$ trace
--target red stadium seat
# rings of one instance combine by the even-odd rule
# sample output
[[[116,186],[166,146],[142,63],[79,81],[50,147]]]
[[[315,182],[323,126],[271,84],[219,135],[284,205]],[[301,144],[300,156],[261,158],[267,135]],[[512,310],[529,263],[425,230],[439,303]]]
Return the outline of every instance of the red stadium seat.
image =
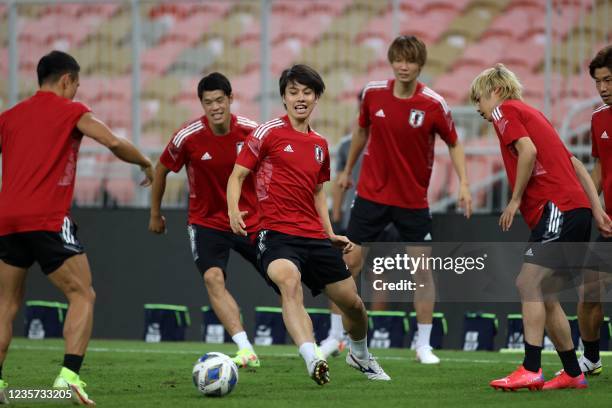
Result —
[[[404,14],[400,15],[400,33],[407,35],[416,35],[428,44],[434,43],[439,40],[442,34],[447,30],[449,25],[458,14],[458,10],[450,8],[436,8],[426,13],[412,16]]]

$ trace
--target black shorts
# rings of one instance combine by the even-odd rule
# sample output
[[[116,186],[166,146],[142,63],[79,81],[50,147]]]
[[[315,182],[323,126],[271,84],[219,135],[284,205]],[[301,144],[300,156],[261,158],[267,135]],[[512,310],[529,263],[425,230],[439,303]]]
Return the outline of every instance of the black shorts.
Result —
[[[230,249],[233,249],[257,269],[257,257],[255,245],[249,237],[239,236],[228,231],[223,231],[194,224],[188,225],[188,233],[190,241],[192,254],[195,264],[202,275],[209,269],[213,267],[219,267],[223,272],[225,278],[227,265],[229,259]]]
[[[538,265],[554,269],[569,269],[577,271],[581,269],[586,255],[587,246],[590,239],[592,216],[591,210],[587,208],[580,208],[564,212],[561,212],[555,204],[548,202],[545,207],[541,219],[531,233],[528,244],[525,249],[524,262]],[[572,245],[572,243],[585,243],[580,245]]]
[[[324,289],[326,285],[341,281],[352,276],[342,258],[342,250],[333,247],[329,239],[317,239],[294,236],[271,230],[263,230],[258,234],[257,241],[258,260],[260,267],[260,271],[268,283],[280,295],[279,289],[268,276],[267,271],[270,264],[274,261],[280,259],[286,259],[294,263],[300,272],[302,281],[311,291],[313,296],[320,294]]]
[[[379,242],[381,234],[390,223],[396,228],[399,238],[403,242],[427,242],[432,240],[432,220],[430,212],[428,208],[418,209],[409,209],[376,203],[357,196],[354,201],[347,231],[347,236],[351,241],[360,245],[365,242]]]
[[[76,236],[77,226],[69,217],[65,217],[61,232],[43,231],[36,231],[17,233],[0,236],[0,259],[7,264],[16,267],[28,269],[36,262],[38,262],[44,274],[48,275],[58,269],[69,258],[75,255],[84,253],[84,249]]]

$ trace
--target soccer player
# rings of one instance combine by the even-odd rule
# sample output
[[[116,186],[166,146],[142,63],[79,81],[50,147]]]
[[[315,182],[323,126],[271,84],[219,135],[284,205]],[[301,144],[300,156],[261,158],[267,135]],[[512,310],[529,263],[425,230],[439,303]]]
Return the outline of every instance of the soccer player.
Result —
[[[603,190],[607,214],[612,217],[612,146],[609,141],[612,136],[612,110],[609,106],[612,102],[612,46],[608,46],[599,51],[589,66],[589,73],[594,80],[598,92],[603,102],[593,113],[591,121],[592,155],[595,159],[595,163],[591,176],[598,193]],[[588,375],[599,375],[602,371],[602,363],[599,355],[600,331],[603,319],[603,308],[599,296],[600,296],[602,280],[599,273],[593,270],[586,270],[585,275],[585,285],[582,290],[588,290],[578,305],[578,318],[581,337],[584,348],[584,353],[579,360],[581,371]],[[601,234],[597,239],[596,248],[605,251],[607,244],[597,244],[612,242],[612,237]]]
[[[231,114],[230,107],[233,99],[231,84],[223,74],[215,72],[203,77],[197,86],[197,94],[204,111],[204,116],[189,122],[176,132],[161,155],[155,170],[156,177],[152,187],[152,194],[149,230],[160,235],[166,231],[165,219],[161,214],[161,203],[165,189],[166,177],[170,171],[177,172],[186,166],[189,183],[189,194],[188,231],[194,261],[203,278],[213,310],[238,347],[237,355],[232,359],[240,367],[260,367],[260,362],[241,323],[239,308],[234,298],[226,288],[225,281],[230,248],[238,252],[257,269],[257,257],[254,242],[247,236],[237,236],[230,230],[225,193],[228,179],[238,155],[248,135],[257,125],[253,120]],[[247,177],[240,205],[247,213],[246,217],[247,231],[251,234],[256,233],[259,227],[253,178]]]
[[[352,249],[352,243],[345,237],[334,234],[330,220],[323,185],[330,177],[330,161],[327,141],[309,127],[310,116],[325,88],[323,80],[316,71],[305,65],[295,65],[282,72],[279,82],[279,90],[287,115],[262,124],[252,133],[237,160],[227,186],[228,209],[232,230],[239,235],[247,234],[244,209],[239,203],[244,182],[251,172],[255,172],[256,186],[262,229],[258,235],[258,252],[260,270],[281,297],[284,323],[304,360],[309,374],[316,383],[322,385],[329,382],[329,367],[324,357],[315,346],[312,323],[304,308],[301,281],[316,295],[323,292],[340,307],[350,339],[350,351],[346,360],[349,365],[359,370],[372,380],[386,380],[390,379],[369,352],[367,346],[367,315],[362,301],[358,295],[355,283],[342,259],[340,248],[347,252]]]
[[[0,401],[8,384],[2,380],[2,368],[12,335],[12,322],[24,298],[26,272],[36,261],[51,282],[63,292],[70,304],[64,326],[65,350],[63,365],[53,385],[57,388],[71,388],[75,403],[86,405],[95,405],[84,390],[85,383],[80,380],[79,373],[92,331],[95,293],[92,287],[91,273],[86,254],[76,235],[77,228],[69,214],[74,188],[78,150],[84,134],[105,146],[119,159],[139,166],[147,178],[140,185],[148,186],[154,177],[150,160],[144,156],[128,141],[115,135],[106,125],[95,117],[86,105],[73,101],[79,85],[79,65],[73,57],[61,51],[53,51],[40,59],[36,69],[40,88],[38,92],[0,115],[0,150],[2,154],[2,188],[0,192]]]
[[[545,288],[556,276],[554,270],[565,265],[565,259],[559,263],[559,249],[554,242],[587,243],[590,237],[591,218],[594,217],[600,230],[611,232],[611,222],[601,206],[595,187],[583,164],[568,151],[550,123],[540,112],[523,102],[521,98],[522,87],[516,76],[501,63],[478,74],[471,86],[470,98],[483,118],[493,123],[500,142],[501,153],[512,190],[512,196],[499,221],[502,231],[508,231],[519,208],[531,231],[523,265],[516,281],[521,296],[525,347],[525,357],[522,365],[506,377],[491,381],[490,385],[497,389],[514,390],[522,388],[537,389],[588,388],[587,383],[578,363],[567,318],[556,296],[546,292]],[[555,378],[545,382],[541,367],[542,342],[545,328],[554,343],[564,368]],[[573,259],[574,265],[581,261]]]
[[[450,110],[443,97],[417,80],[426,60],[427,54],[425,44],[415,36],[400,36],[393,41],[388,50],[387,57],[394,74],[394,79],[370,82],[364,89],[358,122],[353,134],[349,156],[344,171],[339,178],[339,185],[346,189],[352,185],[351,176],[360,153],[366,149],[347,233],[347,237],[354,243],[375,242],[383,229],[391,222],[396,228],[402,241],[417,243],[432,241],[432,225],[427,195],[433,165],[435,134],[439,135],[447,145],[454,168],[460,180],[459,205],[464,207],[466,218],[471,215],[471,199],[465,165],[465,157],[462,145],[458,139]],[[433,277],[430,270],[423,269],[416,272],[415,283],[426,285],[416,292],[414,304],[417,316],[418,330],[416,353],[417,360],[425,364],[438,364],[440,359],[431,352],[430,340],[435,294]],[[355,250],[345,256],[345,260],[354,277],[358,274],[362,265],[362,250],[358,245]],[[430,253],[430,248],[416,247],[408,250],[419,255]]]

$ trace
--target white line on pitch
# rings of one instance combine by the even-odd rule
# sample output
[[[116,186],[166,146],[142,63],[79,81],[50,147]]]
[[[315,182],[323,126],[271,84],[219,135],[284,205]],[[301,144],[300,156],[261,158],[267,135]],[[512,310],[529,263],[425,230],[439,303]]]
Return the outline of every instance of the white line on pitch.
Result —
[[[105,348],[107,347],[88,347],[87,352],[116,353],[155,354],[181,354],[198,356],[199,352],[197,350],[155,349]],[[451,358],[442,358],[443,361],[454,362],[489,364],[499,364],[501,363],[516,364],[516,361],[499,360],[491,359],[473,359]],[[20,345],[16,344],[10,346],[11,349],[18,350],[36,350],[61,351],[65,349],[60,346],[48,346]],[[264,352],[259,354],[262,357],[272,357],[299,358],[298,353],[268,353]],[[412,361],[413,357],[381,356],[376,359],[383,360],[408,361]]]

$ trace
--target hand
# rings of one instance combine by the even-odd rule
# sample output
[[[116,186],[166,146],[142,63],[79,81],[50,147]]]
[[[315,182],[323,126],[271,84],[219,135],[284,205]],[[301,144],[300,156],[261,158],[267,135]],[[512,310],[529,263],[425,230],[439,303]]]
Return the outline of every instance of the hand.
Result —
[[[355,244],[350,241],[346,236],[332,234],[329,238],[332,243],[333,246],[338,247],[343,249],[343,254],[349,253],[350,252],[354,249],[355,245]]]
[[[146,178],[141,181],[140,186],[145,187],[147,187],[151,185],[153,181],[154,177],[154,172],[153,167],[151,162],[149,161],[148,165],[146,166],[141,166],[141,171],[143,171]]]
[[[603,210],[593,211],[593,216],[596,222],[598,228],[603,237],[607,238],[612,237],[612,221],[608,215]]]
[[[460,208],[464,209],[464,214],[467,219],[469,219],[472,213],[472,201],[471,194],[468,183],[462,184],[460,188],[458,200],[458,204]]]
[[[346,171],[342,171],[338,176],[338,181],[337,179],[338,186],[344,190],[347,190],[353,187],[353,181],[350,173]]]
[[[243,236],[247,236],[246,225],[243,219],[248,213],[248,211],[239,211],[235,212],[229,212],[230,225],[233,233]]]
[[[508,231],[512,225],[513,219],[520,206],[520,200],[512,199],[508,204],[501,216],[499,221],[499,225],[500,225],[503,232]]]
[[[153,233],[160,234],[164,233],[166,232],[166,228],[165,217],[161,215],[151,215],[150,218],[148,230]]]

